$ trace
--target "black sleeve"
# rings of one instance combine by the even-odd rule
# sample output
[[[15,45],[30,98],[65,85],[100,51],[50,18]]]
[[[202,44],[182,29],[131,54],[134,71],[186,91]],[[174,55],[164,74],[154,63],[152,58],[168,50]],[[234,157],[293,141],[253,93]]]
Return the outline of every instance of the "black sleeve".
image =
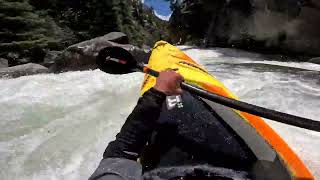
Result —
[[[115,141],[110,142],[103,155],[103,158],[124,158],[136,161],[147,142],[150,138],[154,128],[156,120],[159,118],[162,105],[166,97],[166,95],[152,88],[144,94],[139,100],[138,103],[131,114],[130,114],[125,123],[122,127],[120,132],[117,135]]]
[[[108,159],[103,159],[100,163],[98,167],[88,180],[142,180],[142,168],[140,164],[136,161],[120,158],[106,158]]]

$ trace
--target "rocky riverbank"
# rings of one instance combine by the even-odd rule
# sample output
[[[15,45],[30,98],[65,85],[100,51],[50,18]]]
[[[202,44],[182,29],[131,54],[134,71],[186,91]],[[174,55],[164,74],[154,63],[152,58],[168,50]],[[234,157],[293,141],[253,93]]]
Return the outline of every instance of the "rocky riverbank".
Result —
[[[213,1],[209,0],[199,0],[191,1],[188,0],[184,1],[172,1],[173,12],[170,23],[171,36],[178,42],[184,44],[188,42],[208,47],[228,47],[244,49],[261,53],[275,54],[283,54],[296,57],[302,61],[307,61],[312,57],[320,57],[320,27],[319,23],[320,15],[320,5],[319,1],[311,0],[231,0],[228,1],[222,0]]]
[[[59,72],[73,70],[82,70],[92,68],[93,56],[100,49],[106,46],[119,46],[124,47],[138,54],[143,54],[141,48],[145,45],[152,46],[154,42],[163,39],[168,40],[167,22],[160,19],[156,16],[152,8],[147,6],[140,0],[112,0],[104,1],[88,0],[84,1],[56,0],[49,1],[33,0],[0,0],[0,62],[1,74],[5,74],[4,77],[17,77],[17,75],[11,75],[12,69],[5,69],[11,67],[25,73],[17,73],[20,75],[29,74],[23,65],[30,63],[28,67],[33,66],[33,69],[37,69],[41,64],[41,69],[48,68],[48,72]]]
[[[0,78],[14,78],[22,76],[43,73],[59,73],[69,71],[85,70],[96,69],[96,57],[101,49],[107,47],[114,46],[121,47],[129,51],[138,61],[147,62],[149,57],[150,49],[149,47],[142,48],[129,44],[129,40],[126,34],[119,32],[112,32],[103,36],[75,44],[70,46],[62,51],[50,51],[46,53],[43,61],[41,61],[37,64],[33,63],[29,63],[10,67],[8,67],[8,60],[1,58],[0,61]]]

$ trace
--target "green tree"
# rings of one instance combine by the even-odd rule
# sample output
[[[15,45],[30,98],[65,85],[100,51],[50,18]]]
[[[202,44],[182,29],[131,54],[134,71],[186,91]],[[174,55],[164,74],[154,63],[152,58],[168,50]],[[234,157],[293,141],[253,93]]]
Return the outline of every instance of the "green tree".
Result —
[[[60,50],[74,43],[104,35],[113,31],[120,31],[127,34],[131,43],[135,45],[142,45],[144,44],[151,45],[162,37],[167,40],[167,23],[159,19],[154,15],[153,10],[147,7],[139,0],[44,0],[0,0],[0,56],[5,57],[11,52],[18,53],[20,58],[35,59],[41,60],[44,58],[39,56],[39,52],[49,50]],[[31,55],[36,51],[35,55]]]
[[[28,58],[33,61],[41,61],[44,57],[34,57],[35,55],[39,55],[39,51],[51,48],[55,49],[59,49],[59,46],[63,46],[63,42],[61,45],[61,34],[62,30],[58,27],[52,19],[47,16],[45,12],[40,12],[34,11],[34,8],[29,4],[27,0],[0,0],[0,55],[6,57],[10,52],[19,54],[19,56]],[[37,52],[34,54],[32,53]]]
[[[89,32],[92,38],[93,37],[100,36],[112,31],[117,31],[119,30],[117,17],[113,10],[114,6],[113,0],[88,0],[87,2],[87,6],[88,10],[86,15],[90,21],[89,28]]]
[[[39,16],[32,12],[33,10],[32,6],[29,5],[28,2],[22,0],[18,1],[8,1],[0,0],[0,11],[1,9],[0,18],[0,25],[1,23],[0,32],[0,46],[1,50],[17,50],[20,48],[27,48],[31,46],[36,43],[43,46],[43,43],[47,42],[47,39],[45,39],[45,35],[46,29],[44,25],[45,20],[39,17]]]

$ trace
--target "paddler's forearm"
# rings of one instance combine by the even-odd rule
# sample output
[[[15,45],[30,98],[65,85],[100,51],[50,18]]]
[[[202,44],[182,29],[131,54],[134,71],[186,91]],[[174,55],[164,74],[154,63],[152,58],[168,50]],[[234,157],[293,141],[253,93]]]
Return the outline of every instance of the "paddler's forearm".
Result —
[[[106,149],[103,156],[105,158],[124,158],[132,160],[136,160],[144,147],[146,143],[150,138],[155,126],[156,121],[159,117],[162,105],[165,100],[166,95],[152,88],[152,89],[148,91],[139,99],[138,103],[131,114],[130,114],[125,123],[122,127],[120,132],[116,135],[116,140],[110,143]]]
[[[160,72],[156,82],[155,89],[153,88],[144,94],[142,98],[139,99],[138,103],[131,114],[130,114],[125,123],[116,137],[116,141],[110,142],[104,153],[104,159],[101,161],[99,166],[89,180],[101,180],[105,179],[112,180],[138,179],[142,179],[142,166],[136,161],[145,145],[150,138],[155,126],[157,119],[159,118],[162,105],[167,95],[164,94],[171,95],[183,93],[180,85],[183,80],[182,76],[171,70]]]

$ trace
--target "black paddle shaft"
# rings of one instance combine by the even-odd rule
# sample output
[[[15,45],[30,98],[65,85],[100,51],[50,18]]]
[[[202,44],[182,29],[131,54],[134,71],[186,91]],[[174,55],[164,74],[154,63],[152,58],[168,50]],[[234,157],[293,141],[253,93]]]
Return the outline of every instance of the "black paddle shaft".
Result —
[[[307,129],[320,132],[320,121],[317,121],[305,118],[292,115],[269,109],[262,107],[261,107],[244,102],[229,98],[212,93],[197,87],[191,85],[186,83],[182,83],[181,88],[194,94],[204,98],[231,108],[259,116],[275,121],[298,127]]]
[[[255,115],[263,117],[274,121],[283,123],[294,126],[311,130],[320,132],[320,121],[317,121],[301,117],[296,116],[281,112],[269,109],[251,104],[237,100],[218,95],[195,86],[189,84],[182,81],[181,86],[182,89],[206,99],[228,107]],[[146,67],[139,63],[138,67],[141,71],[152,76],[157,77],[159,76],[159,72]]]
[[[279,122],[303,128],[320,132],[320,121],[317,121],[284,113],[278,111],[272,110],[254,105],[233,99],[218,95],[195,86],[183,82],[181,85],[181,89],[188,91],[193,94],[197,95],[201,97],[228,107],[262,117]],[[97,64],[99,68],[103,71],[107,73],[116,74],[126,74],[132,72],[140,71],[155,77],[159,77],[159,72],[147,67],[142,63],[138,63],[132,55],[126,50],[120,47],[109,47],[102,49],[97,57]]]

